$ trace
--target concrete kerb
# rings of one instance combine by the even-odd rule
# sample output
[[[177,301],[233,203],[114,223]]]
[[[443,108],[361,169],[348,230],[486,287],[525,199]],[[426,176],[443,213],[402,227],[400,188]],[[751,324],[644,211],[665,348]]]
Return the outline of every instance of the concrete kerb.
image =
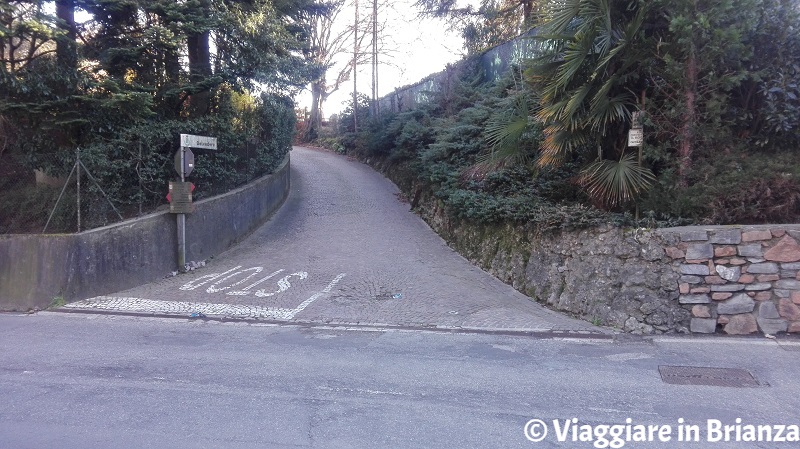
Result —
[[[422,332],[444,334],[474,334],[519,337],[550,340],[561,340],[587,343],[591,342],[619,344],[641,343],[662,344],[726,344],[776,346],[788,351],[800,351],[800,337],[792,334],[786,334],[773,338],[766,338],[760,335],[738,336],[691,334],[634,335],[604,328],[603,332],[581,331],[566,331],[539,329],[518,329],[436,326],[407,326],[384,323],[359,323],[340,321],[322,321],[300,320],[285,321],[277,320],[233,318],[220,316],[190,317],[183,315],[156,313],[126,312],[102,310],[70,309],[51,309],[33,314],[85,316],[89,315],[125,318],[165,319],[178,321],[293,328],[300,328],[320,330],[374,332]]]
[[[184,321],[199,321],[223,323],[234,323],[311,328],[325,328],[341,330],[382,331],[417,331],[439,333],[480,334],[515,336],[545,339],[564,338],[586,340],[596,339],[603,340],[615,340],[619,334],[609,330],[605,332],[539,329],[497,328],[482,328],[478,327],[401,325],[384,323],[364,323],[343,321],[281,320],[257,318],[247,318],[229,317],[218,315],[206,315],[194,317],[183,314],[174,314],[159,312],[139,312],[93,309],[59,308],[36,313],[53,314],[94,315],[118,317],[171,319]]]

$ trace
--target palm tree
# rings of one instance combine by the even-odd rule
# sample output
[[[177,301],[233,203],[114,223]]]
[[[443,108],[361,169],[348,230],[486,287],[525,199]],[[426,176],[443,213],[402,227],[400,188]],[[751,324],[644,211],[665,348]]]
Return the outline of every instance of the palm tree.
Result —
[[[644,90],[643,63],[648,60],[647,41],[642,28],[648,9],[646,0],[553,0],[543,10],[543,21],[537,38],[545,42],[543,55],[535,60],[526,74],[539,103],[535,116],[544,126],[544,137],[537,163],[541,166],[556,165],[574,151],[597,151],[597,161],[581,171],[582,183],[592,197],[608,206],[615,206],[629,200],[647,188],[656,177],[627,152],[626,131],[630,124],[631,112],[640,108],[636,93]]]

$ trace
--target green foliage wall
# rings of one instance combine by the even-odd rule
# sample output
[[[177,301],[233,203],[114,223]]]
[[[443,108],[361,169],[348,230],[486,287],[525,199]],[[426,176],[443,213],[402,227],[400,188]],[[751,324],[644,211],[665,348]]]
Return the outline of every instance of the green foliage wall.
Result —
[[[339,139],[349,152],[365,159],[382,161],[392,170],[400,169],[410,177],[404,188],[411,197],[420,190],[430,192],[453,215],[459,218],[486,223],[510,221],[529,224],[539,230],[570,229],[629,219],[622,215],[614,216],[584,203],[586,198],[572,181],[572,169],[580,165],[578,160],[559,168],[537,170],[526,163],[498,164],[490,159],[490,147],[486,142],[486,126],[496,116],[513,107],[522,93],[515,89],[520,77],[506,76],[498,83],[482,84],[478,75],[481,68],[475,64],[472,69],[463,71],[456,85],[427,104],[406,112],[384,114],[379,118],[369,117],[367,124],[359,133],[345,132],[340,134]],[[537,141],[537,132],[526,133],[523,143],[532,157]]]
[[[565,228],[609,223],[651,227],[688,224],[783,223],[800,221],[800,155],[797,151],[800,132],[800,66],[799,10],[796,2],[773,0],[682,1],[676,2],[613,1],[600,3],[612,10],[607,14],[588,8],[590,2],[549,2],[554,9],[576,7],[559,15],[564,27],[557,36],[541,32],[543,58],[522,79],[514,69],[500,82],[483,84],[480,72],[460,65],[459,81],[414,110],[380,116],[358,134],[341,135],[342,144],[363,158],[401,168],[410,179],[401,183],[412,199],[429,191],[455,217],[483,222],[519,221],[540,229]],[[612,202],[586,193],[586,171],[608,162],[642,167],[636,172],[646,176],[650,190],[638,188]],[[645,142],[640,166],[635,148],[626,148],[632,112],[645,107]],[[552,126],[566,126],[575,139],[548,154],[543,148],[554,135]],[[580,30],[589,29],[598,37],[582,43]],[[598,52],[599,38],[605,39],[607,53]]]
[[[325,10],[323,6],[310,0],[271,2],[266,0],[177,2],[161,0],[119,0],[59,2],[54,14],[43,1],[15,0],[0,5],[0,156],[5,172],[32,173],[36,168],[57,179],[65,179],[75,161],[76,148],[80,148],[81,159],[115,206],[128,215],[164,204],[168,181],[177,178],[172,162],[181,132],[218,137],[219,151],[197,151],[196,168],[189,179],[197,185],[196,199],[220,193],[271,171],[290,149],[295,117],[290,96],[313,76],[316,68],[306,63],[302,55],[308,44],[307,31],[312,16]],[[44,224],[39,210],[27,225],[11,225],[14,217],[29,201],[20,199],[26,195],[43,198],[41,210],[52,208],[54,199],[34,185],[32,174],[12,183],[3,183],[3,198],[15,198],[0,203],[0,232],[28,231]],[[81,26],[75,22],[76,12],[86,12],[90,20]],[[90,226],[105,224],[106,216],[102,214]],[[76,212],[68,208],[60,211],[67,216]],[[249,94],[256,91],[266,92],[258,97]],[[89,182],[89,190],[98,188]]]

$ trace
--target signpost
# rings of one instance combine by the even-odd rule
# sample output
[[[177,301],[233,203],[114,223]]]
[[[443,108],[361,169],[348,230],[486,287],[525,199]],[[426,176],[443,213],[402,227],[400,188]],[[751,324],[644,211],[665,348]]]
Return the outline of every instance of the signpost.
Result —
[[[192,197],[193,184],[185,181],[186,176],[190,175],[194,168],[194,155],[190,148],[217,150],[217,138],[187,134],[180,134],[180,147],[175,156],[175,169],[180,176],[181,182],[170,182],[169,189],[170,213],[177,213],[178,266],[180,271],[185,271],[186,267],[185,243],[185,214],[193,212]]]
[[[175,155],[174,159],[176,172],[184,178],[192,172],[194,168],[194,153],[190,149],[185,147],[181,147],[181,148]]]
[[[632,125],[628,135],[628,147],[641,147],[643,143],[644,138],[643,131],[643,124],[644,112],[640,110],[632,113]]]
[[[181,134],[181,147],[186,148],[194,148],[216,150],[217,148],[217,138],[213,137],[202,136],[186,134]]]
[[[642,111],[634,111],[632,114],[632,125],[631,127],[635,129],[642,129],[643,127],[644,112]]]
[[[628,147],[638,147],[638,163],[640,167],[642,165],[643,147],[644,137],[643,130],[645,114],[644,112],[645,102],[645,91],[642,90],[641,105],[639,110],[632,113],[632,125],[628,135]],[[637,221],[639,218],[639,206],[637,202],[635,212],[635,217]]]
[[[643,129],[639,128],[640,129],[630,129],[628,136],[628,147],[641,147],[643,142]]]
[[[194,208],[192,202],[192,192],[194,188],[193,184],[189,182],[176,182],[170,181],[169,186],[169,191],[170,213],[182,214],[194,212]]]

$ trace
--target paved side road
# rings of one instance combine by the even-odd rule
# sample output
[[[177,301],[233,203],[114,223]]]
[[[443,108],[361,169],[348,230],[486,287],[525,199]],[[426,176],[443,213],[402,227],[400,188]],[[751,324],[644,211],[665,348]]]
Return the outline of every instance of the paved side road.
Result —
[[[475,266],[456,253],[399,199],[397,187],[381,175],[362,163],[325,151],[295,147],[291,154],[291,192],[286,202],[272,219],[239,245],[211,261],[204,268],[125,291],[66,305],[69,310],[101,310],[166,314],[256,318],[278,321],[518,330],[533,331],[608,332],[582,321],[572,319],[544,308]]]

